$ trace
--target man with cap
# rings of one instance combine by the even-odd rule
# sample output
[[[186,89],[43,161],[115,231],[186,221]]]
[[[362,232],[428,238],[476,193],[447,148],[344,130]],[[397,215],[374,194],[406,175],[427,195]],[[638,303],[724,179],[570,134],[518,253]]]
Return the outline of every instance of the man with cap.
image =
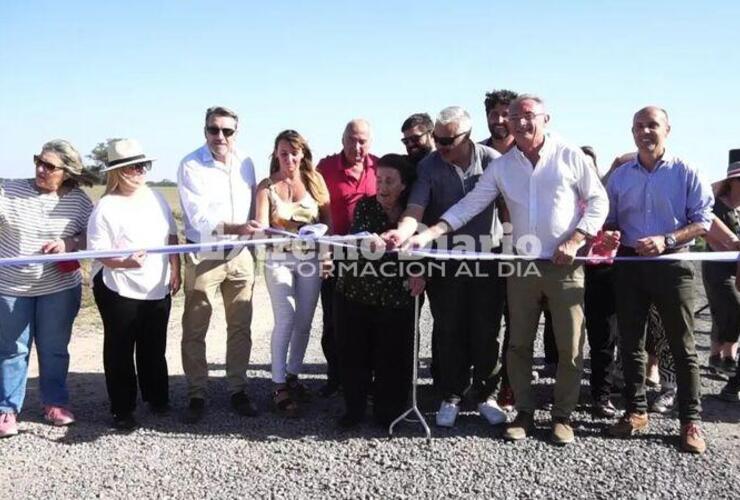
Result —
[[[704,235],[712,221],[713,196],[708,186],[700,181],[697,170],[667,151],[666,142],[671,129],[667,112],[657,106],[646,106],[634,114],[632,129],[633,138],[638,149],[638,157],[612,172],[607,184],[610,206],[605,243],[612,248],[619,246],[618,255],[650,257],[687,251],[695,238]],[[626,411],[620,420],[610,428],[610,435],[617,437],[628,437],[647,429],[648,423],[645,383],[645,326],[650,305],[654,304],[660,314],[676,366],[681,433],[680,448],[685,451],[702,454],[706,447],[699,424],[701,407],[698,358],[694,338],[694,272],[692,263],[682,260],[618,261],[615,276],[616,311],[623,359]]]
[[[246,375],[251,349],[252,294],[254,282],[254,263],[250,251],[240,248],[223,254],[211,253],[191,253],[184,255],[184,285],[185,301],[182,322],[183,333],[181,346],[183,367],[187,379],[189,404],[183,419],[190,424],[200,420],[204,413],[208,369],[205,340],[214,303],[219,289],[223,300],[227,325],[226,374],[231,406],[238,415],[253,416],[258,413],[245,391],[247,383]],[[250,235],[260,228],[252,221],[256,186],[254,166],[251,159],[238,151],[235,146],[239,117],[230,109],[218,106],[206,110],[204,132],[206,144],[189,154],[181,161],[178,172],[178,185],[187,242],[198,243]]]

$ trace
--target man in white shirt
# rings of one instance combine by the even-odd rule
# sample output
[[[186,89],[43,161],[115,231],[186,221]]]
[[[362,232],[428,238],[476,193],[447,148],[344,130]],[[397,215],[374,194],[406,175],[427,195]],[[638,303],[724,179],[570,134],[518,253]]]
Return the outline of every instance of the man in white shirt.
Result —
[[[523,274],[508,278],[508,298],[515,307],[510,308],[511,336],[507,357],[508,373],[516,401],[517,417],[508,427],[504,435],[507,440],[522,440],[532,431],[535,400],[531,386],[532,350],[543,300],[547,299],[552,313],[554,330],[560,358],[558,365],[554,393],[552,439],[555,444],[564,445],[575,440],[569,418],[579,399],[582,362],[584,319],[583,309],[584,287],[582,265],[574,263],[575,254],[588,237],[593,237],[602,226],[608,212],[608,199],[595,171],[579,148],[570,147],[544,132],[550,118],[540,97],[522,94],[510,104],[509,124],[517,145],[499,158],[485,171],[474,189],[440,217],[440,222],[409,240],[405,246],[423,246],[442,235],[462,226],[502,193],[510,212],[517,252],[552,260],[537,262],[535,271],[528,266]]]
[[[227,327],[226,368],[227,382],[231,396],[231,407],[242,416],[254,416],[258,412],[246,394],[246,375],[251,349],[252,294],[254,282],[254,265],[251,253],[246,248],[220,255],[191,253],[184,256],[184,282],[185,302],[182,323],[183,332],[181,345],[183,368],[187,379],[189,404],[183,419],[190,424],[202,419],[205,408],[205,397],[208,374],[205,339],[218,289],[223,297]],[[237,132],[238,118],[234,112],[224,107],[212,107],[207,110],[204,130],[206,144],[186,156],[181,162],[178,172],[178,188],[182,207],[186,240],[197,243],[253,234],[258,227],[251,220],[254,214],[255,172],[251,159],[240,154],[234,147]]]

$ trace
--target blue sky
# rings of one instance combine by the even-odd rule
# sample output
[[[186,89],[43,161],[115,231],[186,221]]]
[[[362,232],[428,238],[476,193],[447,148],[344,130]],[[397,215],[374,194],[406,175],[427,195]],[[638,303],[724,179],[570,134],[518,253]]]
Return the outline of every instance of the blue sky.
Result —
[[[130,0],[125,2],[32,1],[0,3],[0,148],[4,153],[0,177],[30,177],[33,173],[32,156],[49,138],[66,137],[86,155],[96,143],[110,137],[135,137],[158,159],[152,178],[174,178],[179,159],[202,143],[203,112],[209,105],[225,104],[241,114],[239,147],[253,157],[260,177],[265,173],[274,138],[283,128],[295,128],[307,137],[317,158],[339,151],[342,127],[351,117],[366,117],[375,129],[374,153],[401,152],[399,124],[412,112],[426,111],[433,115],[447,105],[461,105],[473,114],[475,139],[487,136],[482,100],[486,91],[498,87],[543,95],[552,114],[551,129],[574,144],[593,144],[604,168],[616,154],[634,149],[629,129],[633,112],[646,104],[659,104],[670,112],[673,130],[669,143],[673,152],[697,165],[709,181],[721,177],[727,166],[727,149],[740,146],[738,83],[740,79],[739,33],[740,2],[634,1],[418,1],[393,2],[382,0],[361,3],[332,1],[232,2]]]

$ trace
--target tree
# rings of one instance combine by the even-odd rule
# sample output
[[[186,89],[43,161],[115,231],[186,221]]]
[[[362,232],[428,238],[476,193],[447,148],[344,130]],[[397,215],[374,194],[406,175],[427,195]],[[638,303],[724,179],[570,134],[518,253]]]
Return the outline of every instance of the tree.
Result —
[[[107,161],[107,146],[112,141],[120,140],[120,138],[109,138],[104,142],[100,142],[95,146],[87,157],[92,163],[88,164],[87,168],[99,178],[102,184],[106,183],[105,173],[100,172],[104,168]]]

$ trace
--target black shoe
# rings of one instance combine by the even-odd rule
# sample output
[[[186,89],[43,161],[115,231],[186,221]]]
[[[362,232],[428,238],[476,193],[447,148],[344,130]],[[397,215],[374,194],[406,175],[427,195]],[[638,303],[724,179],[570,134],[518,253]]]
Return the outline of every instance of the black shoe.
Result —
[[[349,413],[347,413],[338,419],[337,424],[340,430],[349,430],[358,426],[362,421],[364,417]]]
[[[168,402],[162,403],[150,403],[149,408],[152,414],[159,416],[162,416],[167,414],[170,412],[171,408]]]
[[[205,410],[205,400],[201,398],[190,398],[189,404],[184,413],[182,419],[184,423],[190,424],[194,424],[199,422],[202,418],[204,414]]]
[[[249,417],[253,417],[258,415],[258,410],[243,391],[232,395],[231,398],[231,405],[235,412],[239,415]]]
[[[112,424],[113,428],[120,431],[129,432],[135,430],[139,426],[137,422],[131,413],[126,414],[114,415]]]
[[[326,384],[319,389],[318,394],[323,398],[328,398],[332,396],[340,391],[340,385],[332,382]]]
[[[616,409],[608,397],[604,398],[600,398],[593,406],[592,411],[595,416],[601,418],[611,418],[615,417],[617,413]]]

